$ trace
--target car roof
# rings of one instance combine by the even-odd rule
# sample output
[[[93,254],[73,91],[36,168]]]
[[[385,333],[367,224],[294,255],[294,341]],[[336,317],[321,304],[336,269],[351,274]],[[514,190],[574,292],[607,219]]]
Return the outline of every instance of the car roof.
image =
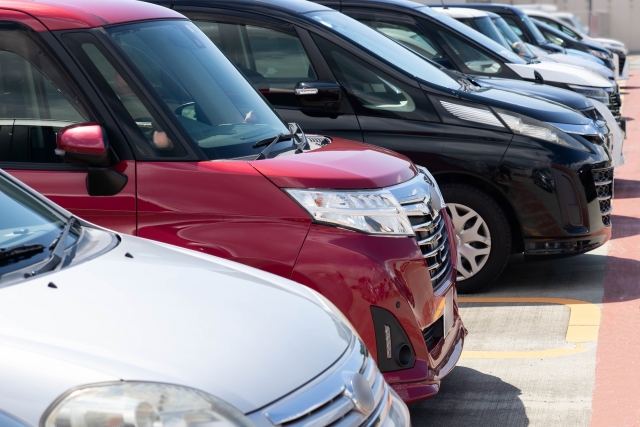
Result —
[[[495,10],[508,10],[515,14],[520,15],[524,14],[522,10],[516,6],[506,4],[486,3],[461,3],[459,4],[453,4],[447,5],[453,7],[472,8],[476,8],[482,10],[492,9]],[[430,6],[435,7],[440,6],[437,4],[430,4]]]
[[[39,21],[44,27],[33,28],[38,31],[50,31],[89,28],[134,21],[156,19],[185,19],[184,16],[170,9],[145,2],[130,0],[39,0],[35,1],[21,0],[3,0],[0,4],[0,15],[5,10],[18,11],[29,15]]]
[[[485,17],[488,16],[487,12],[475,9],[471,9],[452,7],[433,7],[433,9],[450,16],[456,19],[467,18]]]
[[[236,5],[242,5],[249,6],[253,8],[264,8],[283,11],[289,13],[293,12],[301,14],[313,11],[326,10],[333,10],[323,5],[303,0],[215,0],[172,0],[172,5],[177,6],[183,5],[207,7],[220,7],[234,9]]]

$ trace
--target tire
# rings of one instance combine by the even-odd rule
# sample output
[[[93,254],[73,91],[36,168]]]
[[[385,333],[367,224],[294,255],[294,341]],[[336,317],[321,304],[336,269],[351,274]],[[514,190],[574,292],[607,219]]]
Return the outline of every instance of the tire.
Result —
[[[463,184],[445,184],[440,187],[450,215],[456,228],[457,241],[459,246],[458,255],[458,274],[456,286],[459,293],[473,293],[478,292],[495,281],[503,271],[508,261],[511,251],[512,242],[510,225],[504,212],[494,199],[482,190]]]

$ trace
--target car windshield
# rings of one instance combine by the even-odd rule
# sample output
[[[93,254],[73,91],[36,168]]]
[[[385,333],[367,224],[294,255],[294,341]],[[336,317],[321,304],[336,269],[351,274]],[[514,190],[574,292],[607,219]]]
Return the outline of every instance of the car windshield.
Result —
[[[496,16],[491,18],[493,23],[498,30],[509,45],[512,50],[521,57],[529,60],[537,58],[534,54],[528,47],[523,40],[519,38],[507,23],[500,16]]]
[[[4,177],[0,174],[0,204],[2,211],[0,218],[0,277],[9,272],[25,268],[46,259],[51,253],[50,246],[63,229],[67,220],[52,210],[43,203]],[[70,230],[66,244],[70,246],[77,241],[79,234],[74,228]]]
[[[281,134],[289,134],[287,126],[264,99],[214,44],[210,39],[189,21],[152,21],[105,28],[154,89],[186,131],[210,159],[222,159],[257,155],[265,148],[252,148],[256,142]],[[290,140],[286,147],[293,146]]]
[[[520,19],[532,34],[537,43],[541,44],[545,44],[547,41],[543,35],[533,22],[527,15],[524,14],[518,15]]]
[[[351,18],[336,11],[316,11],[306,14],[328,28],[394,66],[426,82],[439,86],[452,89],[460,89],[460,83],[452,78],[437,67],[413,52],[401,47],[398,43],[365,25]]]
[[[527,64],[524,60],[512,52],[508,47],[503,46],[490,38],[444,13],[441,13],[427,6],[416,9],[433,18],[450,29],[459,33],[470,39],[475,41],[487,49],[503,58],[506,62],[520,64]]]

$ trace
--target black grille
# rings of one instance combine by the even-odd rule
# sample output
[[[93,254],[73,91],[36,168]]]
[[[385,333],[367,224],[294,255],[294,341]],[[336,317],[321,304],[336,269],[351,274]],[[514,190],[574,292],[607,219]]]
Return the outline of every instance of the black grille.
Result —
[[[587,117],[595,121],[598,121],[599,119],[598,115],[595,108],[590,108],[592,109],[588,109],[582,110],[582,113]]]
[[[619,56],[619,73],[622,73],[623,71],[624,66],[626,62],[626,56],[620,55]]]
[[[403,204],[411,222],[421,250],[429,268],[432,283],[434,290],[438,289],[443,283],[451,267],[450,256],[450,246],[444,220],[442,215],[442,211],[433,215],[418,214],[413,208],[416,202]]]
[[[424,340],[426,345],[427,349],[430,350],[434,347],[438,340],[444,336],[444,332],[443,315],[438,320],[426,328],[422,331]]]
[[[608,227],[611,226],[611,220],[610,215],[612,211],[612,201],[614,189],[614,183],[613,176],[614,172],[613,168],[608,168],[604,169],[596,169],[592,170],[596,191],[597,198],[600,206],[600,210],[602,217],[603,224]]]

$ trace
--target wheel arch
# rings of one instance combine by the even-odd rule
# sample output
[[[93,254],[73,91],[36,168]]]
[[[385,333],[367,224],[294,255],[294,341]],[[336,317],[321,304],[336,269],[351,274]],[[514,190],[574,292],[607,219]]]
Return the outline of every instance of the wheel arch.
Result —
[[[492,182],[481,177],[474,175],[462,173],[454,173],[447,172],[433,175],[439,185],[448,184],[465,184],[479,189],[485,192],[493,198],[503,210],[508,219],[511,230],[512,246],[512,253],[520,253],[524,251],[524,236],[521,223],[514,207],[504,193]]]

